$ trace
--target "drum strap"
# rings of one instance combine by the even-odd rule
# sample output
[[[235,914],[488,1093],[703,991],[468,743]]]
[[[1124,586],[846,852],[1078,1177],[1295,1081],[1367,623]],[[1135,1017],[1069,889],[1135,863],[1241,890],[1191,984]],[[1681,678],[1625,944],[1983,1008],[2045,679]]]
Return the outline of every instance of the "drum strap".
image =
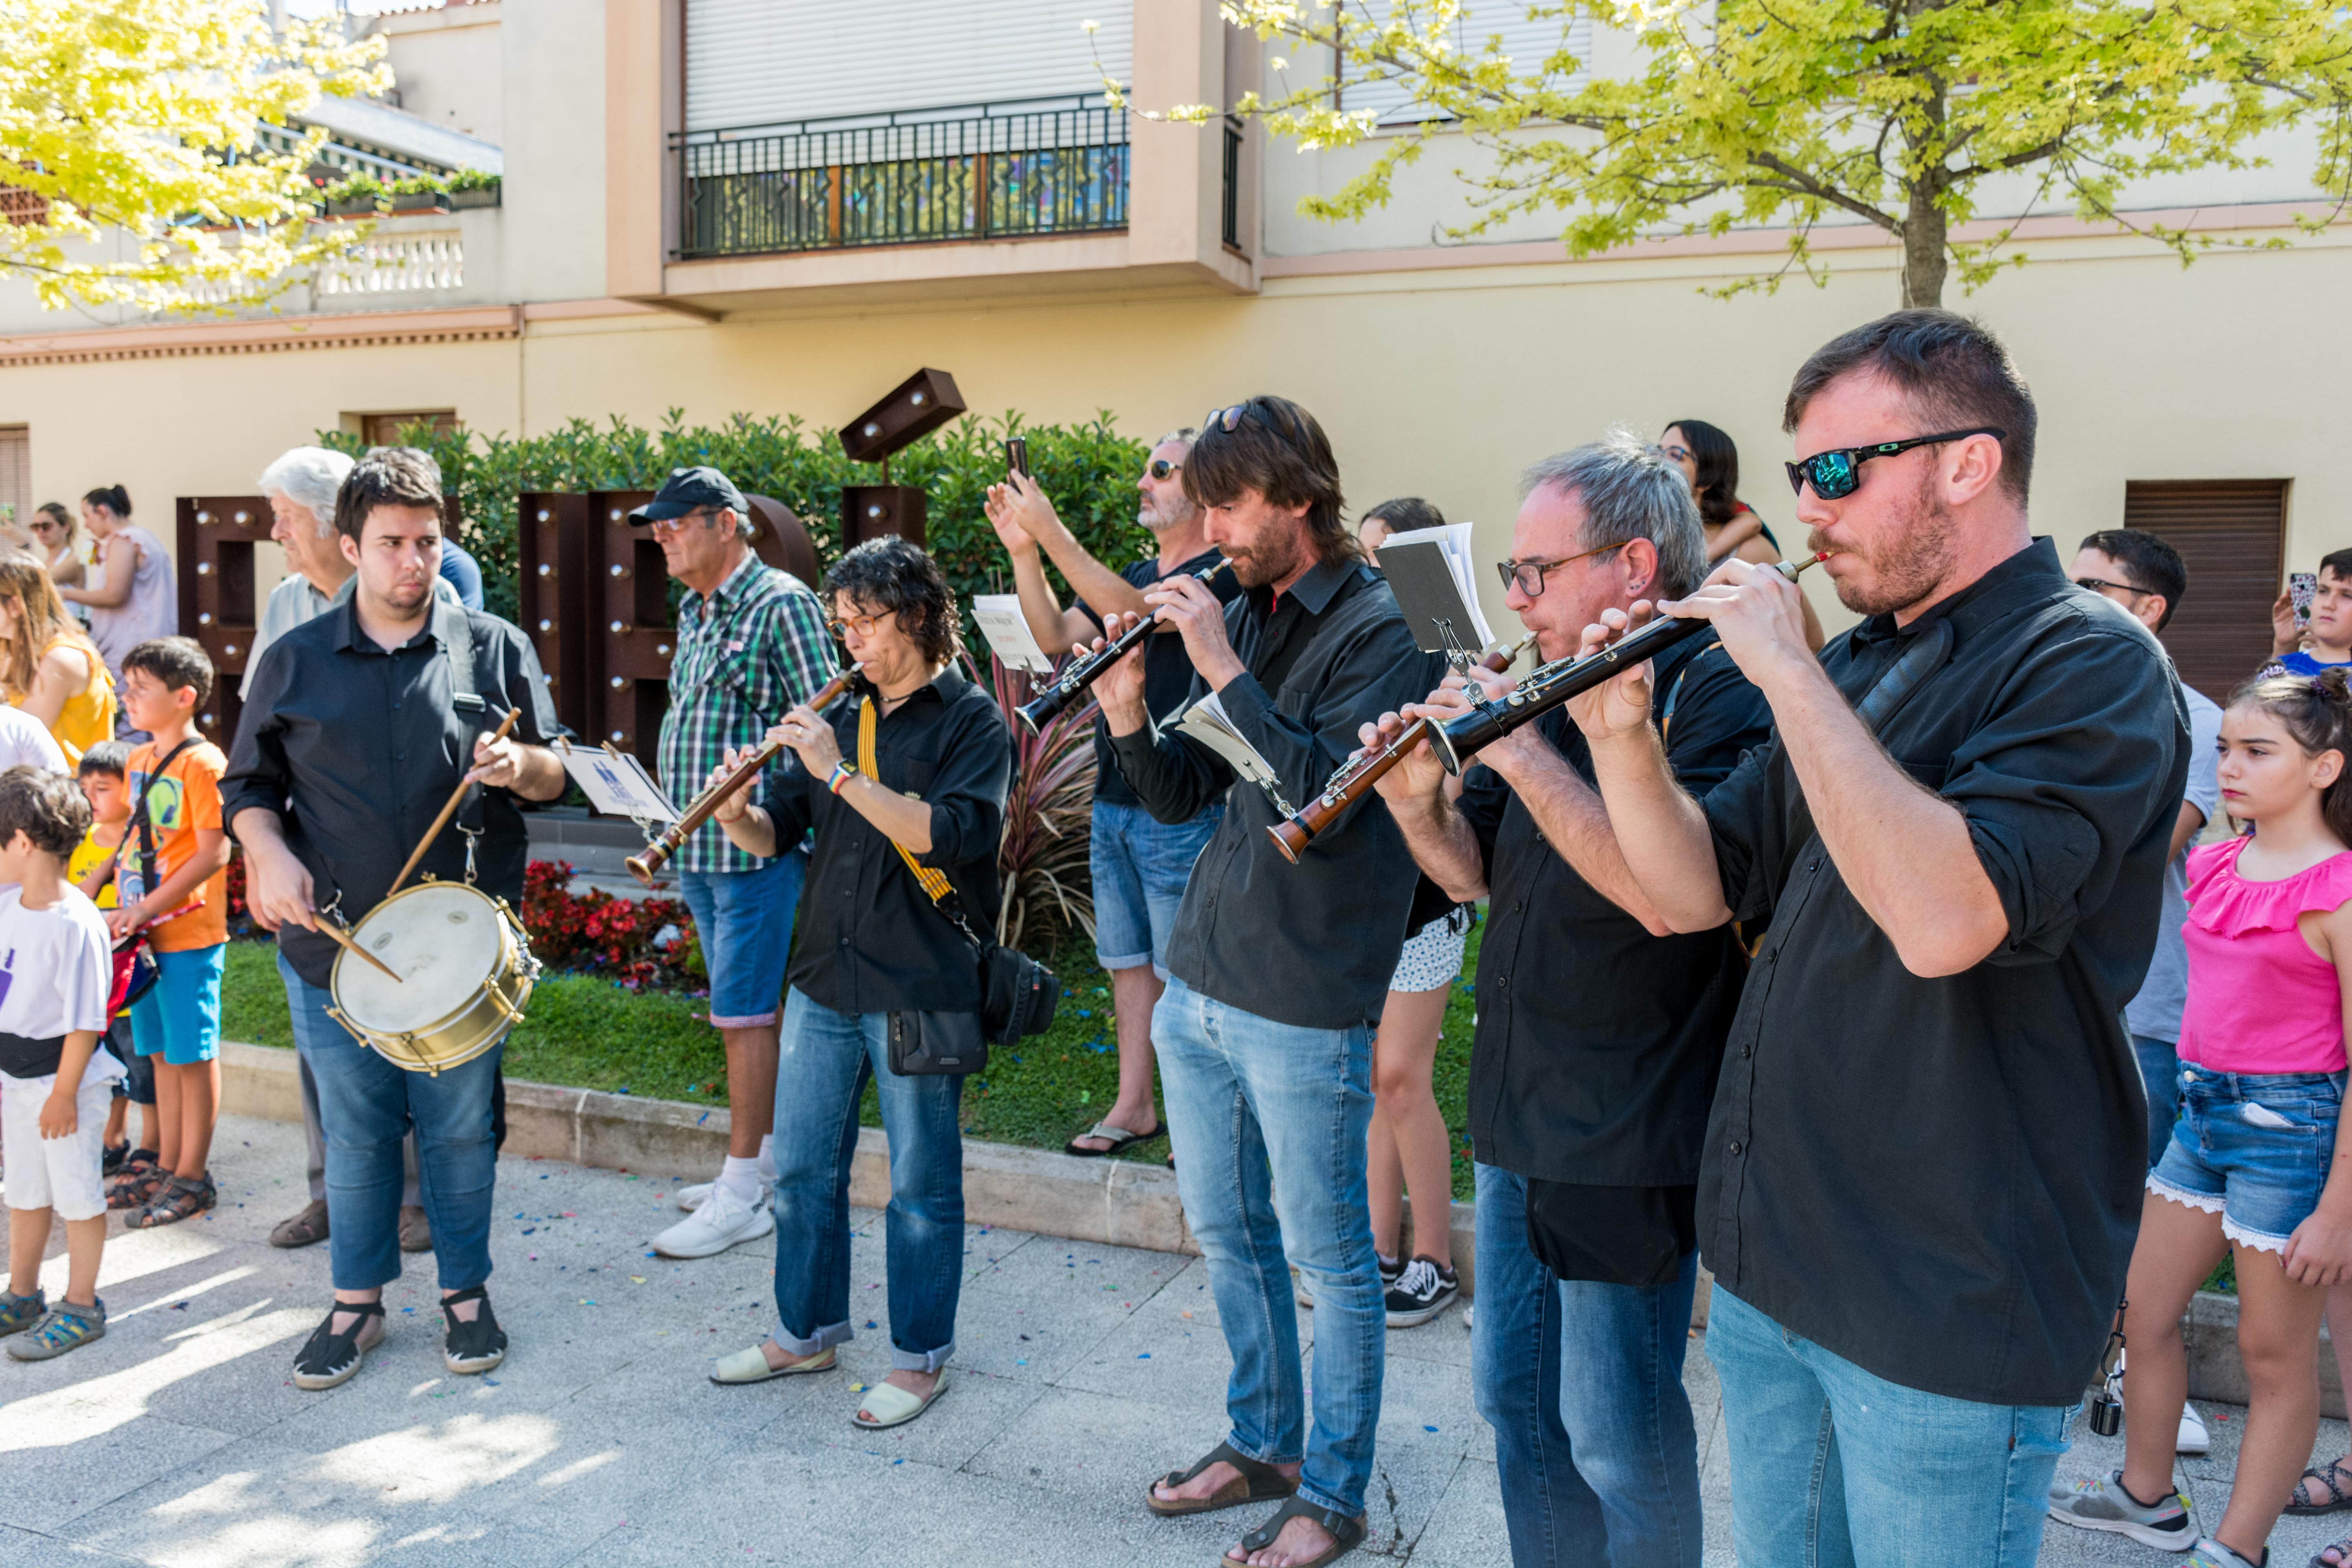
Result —
[[[433,624],[435,638],[448,659],[453,705],[462,721],[478,735],[487,707],[479,693],[474,641],[467,616],[464,609],[435,596]],[[460,812],[460,831],[478,835],[482,829],[481,793],[478,786],[469,790]],[[460,759],[461,772],[469,764],[471,735]]]

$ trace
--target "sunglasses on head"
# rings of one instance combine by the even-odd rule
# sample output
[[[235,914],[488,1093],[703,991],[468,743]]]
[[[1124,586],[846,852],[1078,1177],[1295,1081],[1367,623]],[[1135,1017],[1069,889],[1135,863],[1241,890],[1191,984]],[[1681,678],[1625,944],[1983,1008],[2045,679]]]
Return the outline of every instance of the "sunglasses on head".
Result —
[[[1982,427],[1919,437],[1853,448],[1828,450],[1794,462],[1783,462],[1793,491],[1801,495],[1807,482],[1820,500],[1837,500],[1852,494],[1860,485],[1860,464],[1872,458],[1896,455],[1918,447],[1947,443],[1977,436],[1989,436],[1998,441],[2006,439],[2006,431],[1996,427]]]
[[[1151,479],[1162,481],[1167,480],[1181,468],[1181,464],[1154,458],[1148,463],[1147,471]]]

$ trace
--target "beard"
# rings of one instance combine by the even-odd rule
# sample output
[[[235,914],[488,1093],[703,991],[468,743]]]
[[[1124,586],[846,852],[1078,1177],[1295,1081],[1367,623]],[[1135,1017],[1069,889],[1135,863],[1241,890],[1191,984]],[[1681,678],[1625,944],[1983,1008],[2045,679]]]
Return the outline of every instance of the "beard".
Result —
[[[1244,588],[1254,588],[1280,582],[1293,575],[1305,563],[1305,554],[1296,535],[1286,533],[1279,537],[1264,538],[1245,550],[1228,545],[1219,547],[1224,550],[1236,581]]]
[[[1866,574],[1832,578],[1839,600],[1849,610],[1866,616],[1894,613],[1929,597],[1951,572],[1956,555],[1953,534],[1957,525],[1949,510],[1932,499],[1932,478],[1924,479],[1898,521],[1867,549],[1842,545],[1818,529],[1809,534],[1809,548],[1859,558],[1866,566]]]
[[[415,610],[426,602],[433,595],[433,579],[427,578],[414,583],[395,581],[383,597],[390,608],[404,614]]]
[[[1180,528],[1200,518],[1201,510],[1180,494],[1171,502],[1147,497],[1139,501],[1138,522],[1156,534]]]

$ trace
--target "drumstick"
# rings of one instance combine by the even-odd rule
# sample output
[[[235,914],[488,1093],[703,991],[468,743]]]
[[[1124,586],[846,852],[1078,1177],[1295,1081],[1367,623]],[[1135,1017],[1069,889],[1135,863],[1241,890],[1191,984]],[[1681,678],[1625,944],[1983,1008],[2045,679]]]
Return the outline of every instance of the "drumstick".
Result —
[[[331,920],[321,920],[316,928],[353,954],[368,963],[397,984],[404,983],[400,975],[380,959],[365,949]]]
[[[398,891],[447,823],[459,805],[470,780],[462,779],[387,890],[386,898]],[[494,742],[506,737],[520,718],[520,706],[512,708],[490,739]]]

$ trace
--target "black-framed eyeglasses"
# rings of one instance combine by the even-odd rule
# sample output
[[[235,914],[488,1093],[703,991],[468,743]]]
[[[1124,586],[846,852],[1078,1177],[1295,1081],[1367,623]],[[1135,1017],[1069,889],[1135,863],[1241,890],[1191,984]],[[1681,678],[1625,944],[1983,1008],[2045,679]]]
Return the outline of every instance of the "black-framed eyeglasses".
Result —
[[[2006,431],[1997,427],[1979,427],[1870,445],[1865,447],[1825,451],[1797,461],[1784,463],[1793,492],[1800,494],[1810,481],[1818,499],[1836,500],[1851,494],[1860,486],[1860,464],[1872,458],[1896,455],[1918,447],[1947,443],[1977,436],[1989,436],[1999,441],[2006,439]]]
[[[2127,584],[2112,582],[2093,577],[2079,577],[2073,580],[2076,586],[2094,592],[2112,589],[2137,595],[2150,595],[2158,591],[2140,588]]]
[[[1694,460],[1693,454],[1685,447],[1675,444],[1661,443],[1652,448],[1676,464]]]
[[[1625,541],[1589,550],[1573,556],[1549,561],[1532,560],[1522,562],[1507,559],[1497,563],[1497,570],[1507,592],[1515,585],[1528,598],[1538,596],[1544,592],[1544,577],[1551,571],[1582,559],[1622,548]]]
[[[1153,480],[1165,481],[1181,470],[1182,464],[1155,458],[1147,464],[1147,472]]]

